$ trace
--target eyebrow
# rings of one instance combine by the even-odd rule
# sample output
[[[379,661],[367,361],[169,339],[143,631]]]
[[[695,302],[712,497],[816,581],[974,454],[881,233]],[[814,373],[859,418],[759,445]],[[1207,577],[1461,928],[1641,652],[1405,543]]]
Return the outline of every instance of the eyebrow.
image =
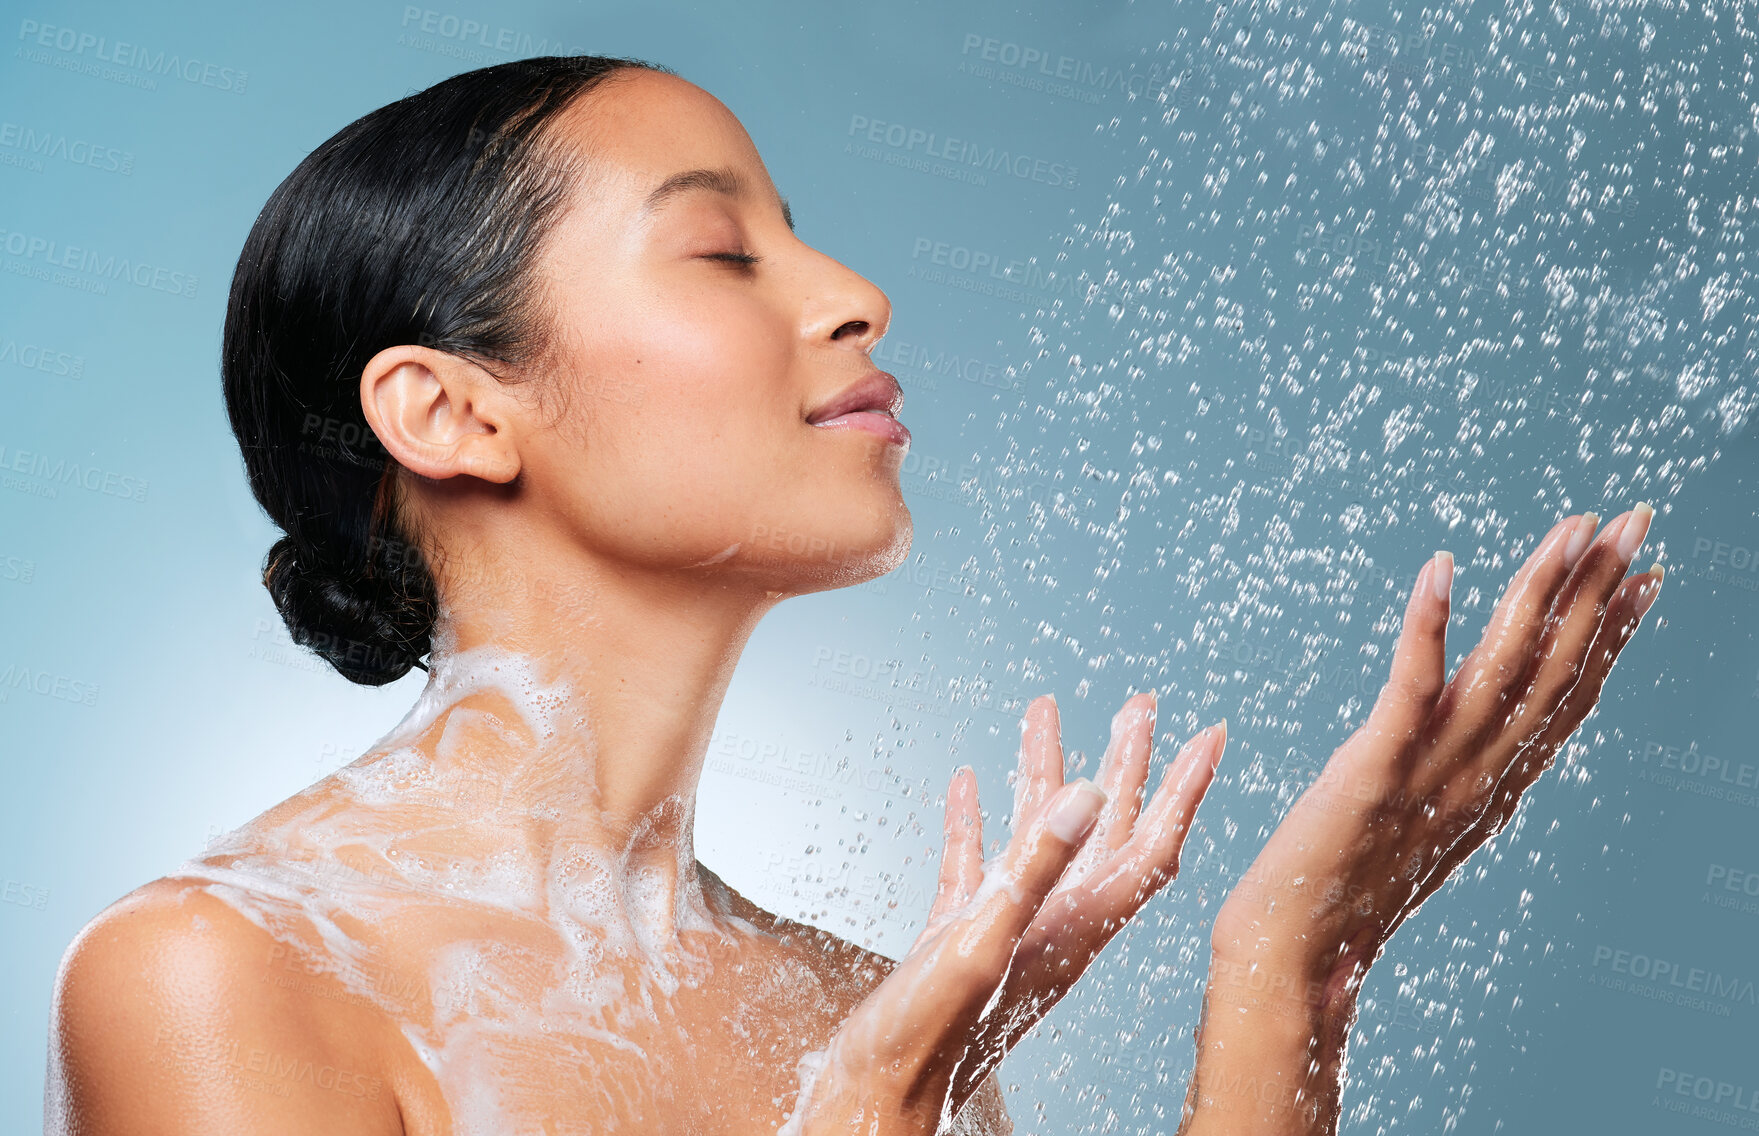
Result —
[[[643,214],[652,213],[672,198],[688,191],[706,190],[732,197],[745,196],[747,187],[738,172],[728,167],[715,168],[701,168],[681,172],[668,177],[647,195],[641,208]],[[794,231],[794,222],[787,199],[778,192],[777,199],[790,230]]]

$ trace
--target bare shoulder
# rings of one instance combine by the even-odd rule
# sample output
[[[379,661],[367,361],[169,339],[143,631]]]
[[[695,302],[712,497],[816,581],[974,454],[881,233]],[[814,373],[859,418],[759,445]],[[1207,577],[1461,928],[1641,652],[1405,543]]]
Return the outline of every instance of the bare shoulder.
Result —
[[[278,944],[272,936],[193,880],[171,877],[153,881],[110,906],[83,928],[63,956],[56,982],[52,1014],[49,1132],[69,1135],[123,1130],[171,1134],[223,1130],[248,1135],[317,1130],[363,1135],[401,1133],[394,1096],[371,1070],[372,1029],[340,1009],[293,996],[266,979]]]

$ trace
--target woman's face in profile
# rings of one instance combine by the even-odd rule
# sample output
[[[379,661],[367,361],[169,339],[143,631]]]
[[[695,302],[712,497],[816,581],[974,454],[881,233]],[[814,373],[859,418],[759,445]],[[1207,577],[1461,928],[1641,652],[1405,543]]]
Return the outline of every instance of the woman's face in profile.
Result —
[[[890,301],[874,284],[796,238],[777,191],[742,124],[717,99],[686,81],[660,73],[634,71],[615,76],[567,110],[554,125],[557,139],[585,156],[585,174],[544,249],[537,272],[556,322],[552,369],[534,381],[556,385],[561,429],[533,432],[519,444],[532,481],[551,488],[575,539],[617,559],[659,569],[707,563],[777,591],[807,591],[883,574],[902,561],[910,541],[910,518],[897,481],[907,444],[883,436],[884,423],[869,415],[825,427],[810,421],[862,379],[875,377],[869,354],[890,323]],[[699,169],[730,176],[696,181],[654,198],[667,179]]]

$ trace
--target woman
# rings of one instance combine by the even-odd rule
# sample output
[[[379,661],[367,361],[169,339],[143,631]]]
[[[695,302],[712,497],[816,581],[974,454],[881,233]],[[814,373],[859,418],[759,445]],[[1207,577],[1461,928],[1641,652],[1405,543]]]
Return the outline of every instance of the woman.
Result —
[[[973,774],[961,769],[948,788],[940,887],[924,933],[897,964],[754,907],[693,858],[694,793],[714,721],[739,653],[760,617],[783,598],[869,580],[902,562],[911,534],[897,478],[908,443],[897,385],[868,359],[891,317],[884,294],[801,241],[746,132],[724,105],[665,69],[628,59],[528,59],[461,75],[362,118],[310,154],[273,196],[251,232],[233,283],[222,355],[226,400],[256,498],[287,534],[270,552],[264,578],[292,633],[357,683],[384,684],[427,659],[428,685],[404,721],[366,754],[100,914],[68,950],[57,985],[48,1110],[51,1132],[444,1134],[544,1132],[901,1133],[1010,1131],[992,1072],[1008,1048],[1063,995],[1121,925],[1176,872],[1179,848],[1224,746],[1220,723],[1191,739],[1148,793],[1154,696],[1133,695],[1117,714],[1097,782],[1065,782],[1055,701],[1040,697],[1025,713],[1011,840],[985,863]],[[1385,693],[1286,820],[1218,916],[1206,1020],[1185,1119],[1188,1131],[1328,1131],[1335,1126],[1344,1037],[1361,977],[1399,922],[1493,831],[1591,707],[1615,655],[1656,593],[1660,574],[1623,578],[1649,520],[1642,506],[1599,533],[1593,515],[1562,520],[1515,578],[1478,650],[1443,684],[1450,560],[1441,553],[1419,574]]]

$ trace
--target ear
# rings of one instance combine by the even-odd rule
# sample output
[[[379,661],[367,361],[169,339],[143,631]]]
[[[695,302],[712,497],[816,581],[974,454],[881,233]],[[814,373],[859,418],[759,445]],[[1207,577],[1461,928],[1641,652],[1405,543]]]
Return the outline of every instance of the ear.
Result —
[[[412,472],[434,480],[466,475],[497,483],[511,482],[522,468],[512,429],[515,404],[506,396],[502,384],[480,366],[450,354],[414,345],[399,345],[377,353],[363,370],[360,385],[362,408],[369,425],[390,454]]]

